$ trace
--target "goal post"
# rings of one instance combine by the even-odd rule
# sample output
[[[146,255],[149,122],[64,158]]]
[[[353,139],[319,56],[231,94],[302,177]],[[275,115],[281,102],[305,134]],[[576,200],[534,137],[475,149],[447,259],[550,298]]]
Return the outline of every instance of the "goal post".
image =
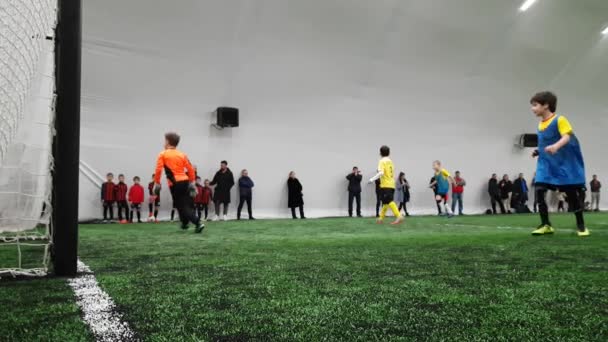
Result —
[[[55,135],[53,145],[54,168],[53,173],[53,212],[51,225],[53,240],[53,259],[54,273],[59,276],[71,276],[77,273],[78,229],[79,162],[80,144],[80,106],[81,84],[81,64],[82,4],[81,0],[58,0],[58,20],[55,43],[56,59],[56,78]]]
[[[51,263],[54,274],[60,276],[73,276],[77,270],[80,110],[81,0],[0,0],[0,276],[38,276],[48,274]]]

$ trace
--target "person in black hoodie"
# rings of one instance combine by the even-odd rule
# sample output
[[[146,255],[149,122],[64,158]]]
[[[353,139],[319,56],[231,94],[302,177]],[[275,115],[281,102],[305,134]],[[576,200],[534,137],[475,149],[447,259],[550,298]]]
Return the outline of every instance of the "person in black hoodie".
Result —
[[[296,172],[292,171],[289,173],[289,177],[287,181],[288,191],[288,206],[291,210],[293,219],[297,219],[296,212],[296,208],[299,208],[300,214],[300,219],[305,219],[303,205],[304,205],[302,189],[303,189],[301,184],[297,178],[295,173]]]
[[[217,171],[210,185],[215,186],[214,202],[216,214],[216,220],[220,220],[220,205],[224,205],[223,209],[223,213],[222,220],[226,221],[226,216],[228,212],[228,206],[231,201],[230,194],[231,188],[235,185],[234,177],[231,171],[228,167],[227,161],[222,161],[221,163],[220,170]]]
[[[361,193],[362,191],[361,186],[362,176],[357,166],[355,166],[350,174],[349,173],[346,177],[349,183],[348,186],[349,200],[348,198],[349,212],[349,217],[353,217],[353,200],[356,200],[357,212],[357,217],[362,217],[361,212]]]
[[[239,179],[239,191],[240,197],[237,214],[237,219],[240,220],[241,218],[241,213],[243,206],[246,201],[247,204],[248,213],[250,221],[255,219],[252,215],[252,188],[254,187],[254,183],[248,175],[248,171],[245,169],[241,171],[241,176]]]
[[[505,209],[508,214],[511,214],[511,198],[513,190],[513,184],[509,179],[509,177],[506,173],[503,177],[503,178],[499,184],[500,192],[501,197],[503,205]]]
[[[505,209],[503,203],[501,199],[497,176],[496,174],[493,174],[489,181],[488,186],[488,191],[491,201],[492,210],[493,214],[497,214],[496,207],[497,202],[500,206],[501,214],[505,214]]]

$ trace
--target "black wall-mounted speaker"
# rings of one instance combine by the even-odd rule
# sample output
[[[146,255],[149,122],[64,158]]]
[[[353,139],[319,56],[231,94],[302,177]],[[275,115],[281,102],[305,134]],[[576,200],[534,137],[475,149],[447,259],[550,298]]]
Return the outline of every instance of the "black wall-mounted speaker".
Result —
[[[538,147],[538,135],[536,134],[522,134],[520,138],[520,145],[523,147],[529,147],[533,148]]]
[[[217,115],[217,126],[224,128],[227,127],[239,127],[239,109],[230,107],[218,107],[216,111]]]

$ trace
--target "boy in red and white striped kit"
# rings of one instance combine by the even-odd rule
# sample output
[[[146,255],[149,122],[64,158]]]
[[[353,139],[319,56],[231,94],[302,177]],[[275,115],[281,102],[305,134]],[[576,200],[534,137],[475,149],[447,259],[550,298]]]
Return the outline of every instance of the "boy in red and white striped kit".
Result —
[[[142,223],[141,218],[141,206],[144,201],[144,188],[140,184],[140,179],[137,175],[133,180],[134,182],[129,191],[128,198],[131,208],[129,222],[133,224],[134,216],[134,211],[137,213],[138,223]]]

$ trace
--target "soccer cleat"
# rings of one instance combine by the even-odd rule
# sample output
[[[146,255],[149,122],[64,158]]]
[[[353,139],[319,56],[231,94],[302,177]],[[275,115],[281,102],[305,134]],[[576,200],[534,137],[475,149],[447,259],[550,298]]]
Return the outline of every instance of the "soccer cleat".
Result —
[[[590,236],[590,232],[586,227],[584,231],[578,231],[577,233],[579,237],[585,237]]]
[[[195,231],[195,233],[199,234],[200,233],[204,230],[205,226],[205,225],[199,222],[199,224],[197,224]]]
[[[383,224],[383,220],[381,219],[377,219],[376,222],[376,224]]]
[[[449,213],[451,214],[447,214],[447,218],[451,219],[452,218],[456,215]]]
[[[404,220],[404,217],[403,216],[399,216],[396,220],[391,223],[391,225],[397,225],[401,224]]]
[[[554,229],[551,226],[547,225],[540,225],[537,229],[532,232],[532,235],[537,235],[535,236],[541,235],[552,234],[554,233]]]
[[[187,224],[182,224],[181,227],[182,230],[187,230],[189,227],[189,225]]]

